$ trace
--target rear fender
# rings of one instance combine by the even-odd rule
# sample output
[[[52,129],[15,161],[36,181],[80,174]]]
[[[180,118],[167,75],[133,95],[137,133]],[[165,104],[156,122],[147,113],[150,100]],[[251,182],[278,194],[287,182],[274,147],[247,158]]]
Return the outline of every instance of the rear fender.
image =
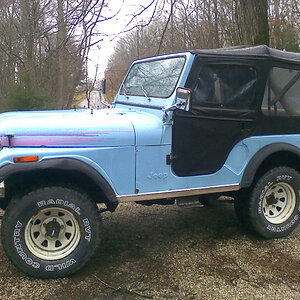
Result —
[[[267,158],[276,153],[283,152],[287,152],[291,153],[295,155],[300,159],[300,149],[293,145],[285,143],[274,143],[266,146],[259,150],[253,157],[249,162],[244,172],[241,183],[241,188],[246,188],[250,187],[253,181],[257,171],[262,164]]]

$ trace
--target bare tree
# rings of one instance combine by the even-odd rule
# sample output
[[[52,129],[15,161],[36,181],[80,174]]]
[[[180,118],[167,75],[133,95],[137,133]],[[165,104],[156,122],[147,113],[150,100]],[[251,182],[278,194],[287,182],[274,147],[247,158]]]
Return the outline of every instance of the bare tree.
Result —
[[[268,14],[268,0],[236,0],[236,3],[238,11],[237,18],[239,31],[242,38],[242,43],[248,45],[257,45],[262,44],[269,45],[269,37]]]
[[[122,78],[133,59],[159,54],[200,48],[214,48],[241,45],[253,45],[264,44],[283,49],[295,51],[299,51],[300,29],[300,5],[298,0],[181,0],[167,0],[163,3],[165,9],[160,11],[159,16],[153,16],[150,24],[146,27],[138,28],[135,32],[131,32],[119,39],[114,52],[111,57],[106,72],[109,96],[112,98],[118,87]]]
[[[4,103],[8,103],[14,87],[21,86],[28,89],[28,99],[39,99],[35,103],[42,103],[41,109],[48,100],[57,108],[71,107],[77,85],[86,82],[87,86],[85,62],[91,47],[101,42],[105,35],[102,30],[102,23],[115,18],[126,0],[120,1],[120,9],[115,12],[109,10],[110,0],[2,0],[0,0],[0,100]],[[300,5],[298,0],[149,0],[136,6],[126,25],[122,31],[123,35],[114,35],[111,39],[119,38],[106,71],[108,90],[112,97],[131,62],[135,59],[168,52],[182,51],[187,49],[224,47],[242,44],[269,44],[275,47],[295,51],[299,51]]]
[[[287,0],[283,1],[277,0],[269,0],[269,12],[270,34],[270,45],[279,49],[284,49],[292,51],[299,51],[300,23],[299,1],[293,0]]]
[[[11,96],[15,97],[16,93],[11,94],[13,88],[17,89],[22,85],[28,92],[33,93],[38,91],[39,97],[44,94],[47,101],[51,100],[53,107],[62,108],[71,106],[76,87],[83,77],[84,61],[91,45],[102,40],[95,31],[96,26],[112,17],[106,9],[108,0],[58,0],[54,1],[44,0],[1,0],[0,5],[0,12],[2,17],[0,21],[0,46],[1,54],[0,71],[2,75],[0,79],[0,95],[2,103],[7,102]],[[36,97],[32,93],[32,99]],[[43,108],[42,102],[39,108]]]

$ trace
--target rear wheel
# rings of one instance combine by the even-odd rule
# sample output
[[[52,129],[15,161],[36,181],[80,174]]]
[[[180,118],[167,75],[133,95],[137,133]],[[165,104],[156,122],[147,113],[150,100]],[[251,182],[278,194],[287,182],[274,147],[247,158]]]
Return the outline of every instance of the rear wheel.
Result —
[[[12,200],[7,209],[4,216],[2,226],[2,241],[4,249],[7,255],[17,268],[32,276],[42,278],[54,278],[69,275],[82,268],[93,254],[99,243],[100,235],[100,219],[96,205],[88,196],[84,194],[69,188],[57,187],[48,187],[46,188],[38,189],[20,198]]]
[[[292,232],[297,226],[299,222],[300,212],[300,202],[299,198],[300,188],[300,176],[298,172],[291,168],[287,167],[277,167],[265,173],[256,183],[252,189],[248,191],[250,193],[241,192],[235,203],[235,210],[238,217],[249,229],[262,236],[268,238],[277,238],[286,236]]]

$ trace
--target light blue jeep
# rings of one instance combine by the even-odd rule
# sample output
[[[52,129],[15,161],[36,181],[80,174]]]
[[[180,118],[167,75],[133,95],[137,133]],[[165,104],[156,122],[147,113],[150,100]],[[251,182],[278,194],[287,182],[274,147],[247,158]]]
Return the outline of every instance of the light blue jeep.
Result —
[[[230,196],[235,198],[236,215],[247,228],[266,238],[286,236],[295,229],[299,222],[300,208],[300,55],[271,49],[265,46],[260,47],[193,51],[143,59],[133,63],[120,88],[111,109],[4,113],[0,117],[0,181],[4,182],[4,196],[0,204],[5,211],[2,226],[2,241],[6,254],[17,267],[32,276],[44,278],[51,278],[69,275],[83,267],[98,246],[101,236],[100,215],[97,204],[104,203],[109,211],[114,211],[120,202],[136,202],[142,204],[161,204],[200,205],[209,197]]]

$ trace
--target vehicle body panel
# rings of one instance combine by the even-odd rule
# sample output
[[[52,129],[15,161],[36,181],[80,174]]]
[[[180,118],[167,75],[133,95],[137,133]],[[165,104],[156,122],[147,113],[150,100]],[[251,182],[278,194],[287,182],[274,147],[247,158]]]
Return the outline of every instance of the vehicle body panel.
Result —
[[[84,147],[107,146],[133,146],[135,142],[134,131],[131,123],[127,118],[123,117],[123,114],[117,110],[97,110],[91,113],[89,110],[69,111],[68,111],[12,113],[5,113],[0,116],[0,135],[2,138],[9,134],[13,136],[12,140],[13,142],[12,146],[17,147],[32,147],[36,146],[41,147]],[[7,140],[3,139],[2,146],[8,146]]]
[[[174,171],[174,162],[177,158],[173,156],[174,150],[173,122],[175,114],[170,110],[166,115],[164,110],[176,103],[176,88],[169,97],[162,99],[143,96],[128,96],[119,92],[116,96],[112,109],[95,110],[59,111],[5,113],[0,116],[0,133],[2,149],[0,155],[0,168],[6,165],[14,165],[14,157],[38,155],[40,161],[51,160],[62,158],[72,158],[83,162],[94,168],[111,186],[119,200],[136,199],[148,200],[153,196],[158,199],[168,195],[172,197],[178,195],[183,196],[205,192],[238,190],[241,186],[242,179],[247,166],[256,153],[266,146],[275,143],[284,143],[300,148],[299,127],[290,125],[291,130],[290,134],[280,134],[279,129],[273,130],[271,126],[266,126],[267,130],[258,130],[256,125],[251,128],[251,133],[247,136],[242,135],[231,144],[221,167],[208,174],[179,174]],[[196,60],[196,55],[203,55],[200,60],[206,60],[218,63],[232,61],[235,55],[224,52],[219,56],[213,52],[208,53],[204,52],[190,52],[165,55],[159,57],[140,60],[133,64],[172,57],[185,57],[185,65],[178,80],[176,87],[185,87]],[[261,79],[258,84],[259,93],[255,94],[256,105],[251,108],[256,115],[253,122],[257,124],[276,122],[263,116],[260,107],[267,79]],[[268,69],[267,64],[260,63],[268,57],[262,54],[255,57],[250,53],[245,61],[251,65],[249,61],[257,59],[262,66],[262,74],[266,75]],[[208,133],[210,139],[216,138],[213,131]],[[194,147],[195,136],[187,147]],[[277,123],[273,128],[280,128]],[[184,142],[179,137],[179,144]],[[217,120],[221,116],[214,116]],[[227,138],[219,135],[218,138]]]
[[[140,193],[149,193],[163,191],[194,189],[199,187],[206,188],[231,185],[234,186],[241,184],[242,178],[247,165],[258,151],[268,145],[281,142],[289,145],[293,145],[300,149],[300,135],[275,135],[273,136],[262,136],[250,137],[241,141],[234,146],[222,168],[218,171],[212,174],[205,175],[178,177],[173,171],[171,166],[166,164],[166,155],[170,153],[171,149],[169,145],[158,147],[138,147],[137,160],[137,187]],[[155,161],[148,158],[153,156],[157,158]]]

